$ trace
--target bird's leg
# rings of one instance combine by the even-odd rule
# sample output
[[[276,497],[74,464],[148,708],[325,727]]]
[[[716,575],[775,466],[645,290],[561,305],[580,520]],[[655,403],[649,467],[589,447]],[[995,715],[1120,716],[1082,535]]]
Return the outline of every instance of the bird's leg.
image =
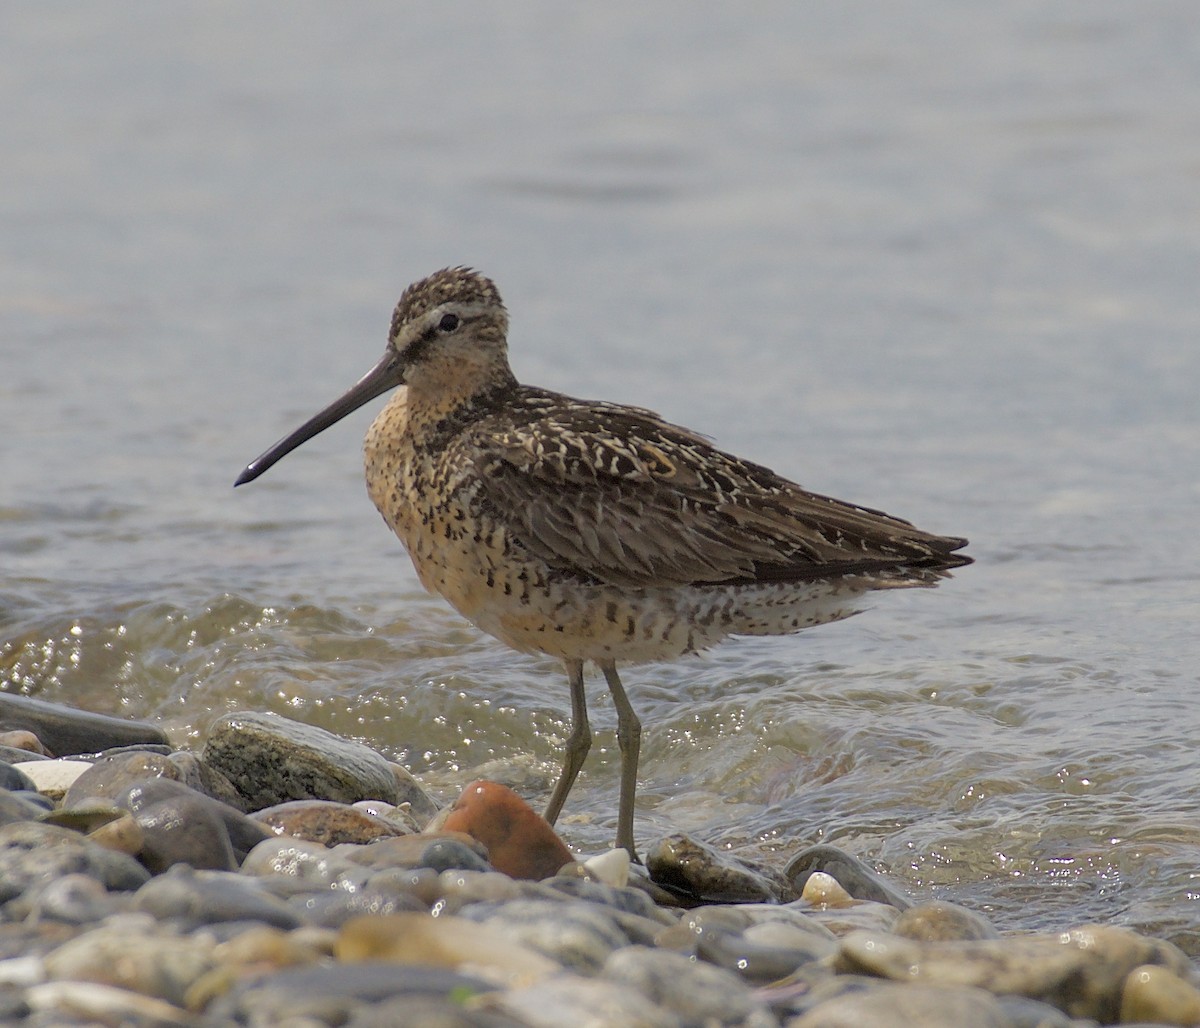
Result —
[[[544,814],[545,819],[553,826],[559,814],[590,749],[592,738],[588,720],[583,673],[583,662],[579,660],[569,660],[565,662],[569,682],[572,708],[572,731],[566,742],[561,773]]]
[[[641,733],[642,725],[630,703],[617,673],[614,660],[598,662],[604,675],[617,712],[617,735],[621,758],[621,779],[616,844],[628,851],[632,860],[638,861],[634,843],[633,827]]]

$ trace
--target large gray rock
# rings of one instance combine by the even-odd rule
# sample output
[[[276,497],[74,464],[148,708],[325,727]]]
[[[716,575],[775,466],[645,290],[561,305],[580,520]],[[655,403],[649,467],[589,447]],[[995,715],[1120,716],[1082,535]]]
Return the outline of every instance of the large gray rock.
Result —
[[[391,765],[383,756],[362,744],[341,738],[329,732],[270,713],[239,712],[222,717],[212,726],[203,754],[204,761],[227,777],[244,797],[249,810],[256,810],[293,800],[320,799],[351,803],[367,799],[381,799],[394,804],[399,799],[397,783]]]

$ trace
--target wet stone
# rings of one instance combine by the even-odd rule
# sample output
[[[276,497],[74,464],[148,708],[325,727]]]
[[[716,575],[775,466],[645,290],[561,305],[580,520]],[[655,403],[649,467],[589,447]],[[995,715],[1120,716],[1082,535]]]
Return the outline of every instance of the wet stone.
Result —
[[[17,822],[0,827],[0,903],[68,874],[79,873],[94,878],[110,890],[137,890],[150,876],[134,858],[105,849],[75,832],[57,826],[30,822]]]
[[[297,1023],[342,1025],[364,1006],[402,997],[407,1001],[451,1000],[460,1005],[470,997],[493,991],[493,986],[478,977],[426,966],[407,966],[386,962],[358,962],[288,969],[254,981],[242,983],[210,1006],[205,1014],[217,1023],[286,1024],[293,1018]]]
[[[86,875],[69,874],[50,881],[39,891],[31,904],[28,916],[36,920],[48,920],[77,925],[91,924],[131,907],[131,893],[108,892],[101,883]]]
[[[318,892],[299,892],[288,899],[289,905],[306,924],[327,928],[339,928],[350,921],[363,916],[382,917],[413,912],[428,915],[427,905],[409,890],[373,887],[369,882],[364,887],[351,891],[335,889]]]
[[[37,819],[46,813],[45,809],[33,800],[30,795],[5,791],[0,791],[0,825],[32,821]]]
[[[804,1015],[785,1022],[786,1028],[896,1028],[901,1025],[931,1028],[1017,1028],[997,999],[981,989],[961,986],[934,987],[919,985],[882,984],[875,987],[849,992],[818,1004]]]
[[[343,853],[337,853],[320,844],[297,839],[272,837],[255,846],[242,863],[241,873],[248,876],[277,877],[324,887],[331,885],[340,875],[358,869]]]
[[[47,758],[50,756],[40,740],[35,733],[23,730],[0,731],[0,759],[14,763]]]
[[[564,967],[586,975],[597,973],[612,952],[629,944],[629,938],[602,908],[581,904],[545,900],[527,899],[498,904],[479,903],[464,907],[459,912],[460,916],[500,929],[516,940],[559,963]]]
[[[390,763],[396,786],[395,798],[392,802],[399,807],[405,808],[406,814],[416,823],[422,827],[439,812],[438,804],[432,799],[418,780],[404,766],[394,763]]]
[[[791,902],[797,894],[790,884],[775,872],[755,867],[682,834],[677,834],[659,841],[646,853],[646,866],[654,882],[677,894],[699,902],[751,903],[756,902]]]
[[[125,745],[146,743],[168,745],[169,741],[162,730],[151,724],[82,711],[71,707],[13,694],[0,692],[0,731],[22,730],[34,734],[49,754],[57,756],[68,756]]]
[[[1120,1011],[1120,1019],[1123,1023],[1140,1021],[1183,1026],[1200,1024],[1200,992],[1195,985],[1163,967],[1149,965],[1136,968],[1130,972],[1123,983]]]
[[[491,869],[489,863],[474,849],[459,839],[443,838],[434,840],[425,846],[416,865],[440,872],[450,870],[467,870],[484,872]]]
[[[37,788],[33,781],[21,770],[17,766],[0,760],[0,790],[10,791],[27,791],[36,792]]]
[[[554,877],[543,882],[542,886],[545,890],[612,908],[616,910],[656,921],[660,926],[675,924],[678,918],[656,906],[645,893],[633,888],[611,886],[585,879],[568,877]]]
[[[447,864],[457,870],[484,870],[490,868],[484,847],[469,836],[459,833],[431,834],[381,839],[367,847],[347,847],[344,852],[349,861],[368,867],[384,868],[393,867],[434,867],[426,861]],[[441,870],[451,869],[443,866]]]
[[[736,974],[742,979],[759,983],[773,982],[793,974],[802,966],[829,957],[836,948],[833,938],[823,938],[781,922],[766,922],[750,926],[743,932],[708,930],[696,940],[695,951],[697,956],[710,963]]]
[[[69,759],[49,759],[43,761],[31,763],[24,769],[36,791],[56,801],[62,800],[74,783],[92,767],[91,763],[83,760]]]
[[[89,768],[72,783],[64,799],[64,806],[70,807],[95,798],[116,799],[134,786],[147,781],[161,779],[176,782],[208,796],[218,795],[224,803],[231,801],[240,808],[241,798],[228,782],[190,753],[165,754],[150,750],[125,750],[115,753],[101,755]]]
[[[1127,930],[1108,926],[1087,926],[1066,932],[971,942],[920,943],[880,933],[857,932],[842,939],[835,963],[836,970],[876,975],[905,983],[972,985],[1000,994],[1018,995],[1046,1002],[1070,1015],[1112,1023],[1119,1015],[1123,982],[1129,973],[1144,963],[1161,966],[1184,978],[1191,971],[1187,958],[1170,943],[1146,938]]]
[[[605,980],[568,980],[553,978],[524,987],[499,994],[492,1006],[516,1018],[526,1028],[557,1028],[580,1023],[580,1012],[586,1012],[588,1025],[630,1028],[682,1028],[680,1020],[638,993],[621,984]]]
[[[490,865],[514,878],[538,881],[555,875],[563,867],[574,863],[574,857],[547,822],[511,789],[498,783],[487,781],[476,781],[469,784],[438,823],[442,830],[465,833],[478,841],[485,847]]]
[[[816,845],[802,850],[788,864],[783,873],[797,895],[802,893],[809,876],[815,872],[821,872],[833,877],[853,898],[889,904],[902,911],[912,905],[911,900],[887,880],[859,859],[831,845]]]
[[[383,818],[366,813],[346,804],[323,800],[296,800],[262,809],[251,816],[254,821],[278,835],[285,835],[331,846],[348,843],[363,844],[407,834],[400,826]]]
[[[765,1008],[754,997],[750,987],[739,977],[724,969],[692,960],[679,954],[640,946],[633,946],[617,950],[607,959],[600,977],[635,990],[656,1005],[673,1013],[685,1024],[702,1023],[734,1024],[742,1022],[756,1010],[765,1012]]]
[[[321,729],[272,714],[244,712],[223,716],[212,726],[204,751],[204,759],[233,783],[245,799],[250,810],[258,810],[292,800],[323,799],[350,804],[365,799],[380,799],[394,803],[399,798],[395,775],[389,762],[374,750]]]
[[[178,835],[181,839],[190,835],[189,820],[194,816],[210,826],[215,821],[221,825],[217,832],[221,839],[213,845],[223,848],[226,840],[232,851],[234,867],[256,846],[273,835],[271,831],[237,809],[172,779],[152,778],[133,785],[116,797],[117,804],[130,810],[145,830],[153,829],[154,837],[162,847],[160,862],[176,851],[186,854],[186,847],[171,841],[169,836]],[[203,842],[196,844],[199,852],[204,853]],[[191,862],[184,856],[182,860],[173,860],[169,862]]]
[[[45,966],[49,978],[88,981],[117,987],[162,999],[178,1006],[182,1005],[187,987],[210,968],[212,943],[201,937],[183,937],[163,930],[145,915],[121,915],[102,926],[78,936],[45,956]]]
[[[923,942],[984,940],[1000,938],[999,933],[983,915],[952,903],[937,901],[909,907],[893,924],[891,930],[895,935]]]
[[[185,865],[178,865],[147,883],[134,896],[134,908],[150,914],[159,919],[172,919],[194,926],[230,921],[253,921],[285,929],[297,927],[303,922],[288,904],[262,889],[255,880],[238,874],[215,871],[195,871]]]

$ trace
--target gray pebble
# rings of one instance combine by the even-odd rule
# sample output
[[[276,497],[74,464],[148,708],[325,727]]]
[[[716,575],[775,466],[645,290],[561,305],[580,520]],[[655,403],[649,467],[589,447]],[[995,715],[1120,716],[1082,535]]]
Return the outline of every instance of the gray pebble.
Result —
[[[245,799],[250,810],[257,810],[292,800],[323,799],[351,803],[366,799],[380,799],[394,803],[399,799],[395,775],[389,762],[374,750],[321,729],[269,713],[240,712],[222,717],[211,727],[203,758],[232,782]]]
[[[611,953],[601,972],[603,978],[635,989],[655,1004],[672,1012],[685,1023],[737,1024],[762,1006],[742,979],[729,971],[671,952],[640,946],[629,946]]]
[[[223,921],[255,921],[285,929],[297,928],[303,921],[289,905],[258,887],[255,880],[238,874],[215,871],[194,871],[186,865],[178,865],[147,883],[134,896],[134,908],[151,914],[158,919],[172,919],[193,927]]]
[[[629,944],[629,938],[603,908],[585,904],[528,899],[498,904],[480,903],[465,907],[459,911],[460,916],[497,927],[509,933],[513,938],[559,963],[566,968],[588,975],[598,972],[612,952]]]
[[[45,808],[37,802],[28,794],[0,790],[0,824],[10,824],[35,820],[46,812]]]
[[[1017,1028],[997,999],[981,989],[958,986],[939,987],[882,983],[874,987],[850,992],[820,1003],[803,1015],[785,1022],[785,1028],[897,1028],[901,1026],[918,1026],[928,1028]]]
[[[181,809],[194,810],[204,809],[213,817],[219,820],[233,852],[235,861],[240,864],[252,849],[264,840],[274,838],[273,832],[236,808],[206,794],[193,789],[181,782],[165,778],[155,778],[136,783],[116,797],[116,804],[132,811],[140,822],[143,814],[151,808],[167,804],[182,804]],[[161,814],[156,814],[156,819],[161,820]],[[187,815],[180,813],[181,820]]]
[[[470,996],[492,991],[493,987],[480,979],[435,967],[391,964],[383,962],[358,962],[290,969],[239,985],[230,993],[213,1004],[206,1013],[216,1023],[323,1025],[343,1024],[364,1006],[395,998],[448,1000],[452,996],[459,1004]]]
[[[758,868],[682,834],[676,834],[659,841],[648,850],[645,857],[647,870],[655,883],[677,894],[697,901],[729,903],[789,902],[799,895],[784,877],[766,868]]]
[[[45,956],[45,966],[49,979],[80,979],[125,989],[182,1006],[187,988],[212,966],[212,944],[202,939],[183,937],[163,929],[148,917],[126,915],[78,936]]]
[[[130,907],[130,893],[111,893],[96,879],[80,874],[69,874],[52,880],[39,890],[30,906],[29,916],[36,920],[49,920],[78,925],[90,924]]]
[[[87,874],[111,890],[133,890],[143,885],[150,875],[138,862],[127,855],[107,850],[73,831],[53,825],[30,822],[16,822],[0,827],[0,902],[5,902],[36,886],[72,873]]]
[[[143,743],[168,745],[169,741],[161,729],[148,723],[101,715],[20,695],[0,692],[0,730],[26,730],[35,734],[49,752],[57,756],[67,756],[105,749],[109,747]]]
[[[0,760],[0,790],[11,791],[22,791],[37,792],[36,786],[29,777],[16,766],[10,763]]]
[[[962,941],[1000,938],[999,932],[983,915],[958,905],[941,901],[935,901],[910,907],[893,923],[891,930],[894,934],[918,941],[930,942],[941,941]]]
[[[783,873],[798,896],[803,891],[805,882],[813,872],[822,872],[831,876],[854,898],[889,904],[902,911],[912,905],[911,900],[890,882],[856,857],[831,845],[817,845],[806,848],[791,859]]]
[[[314,886],[330,886],[342,875],[362,870],[344,856],[318,843],[288,837],[267,839],[255,846],[242,863],[241,873],[248,876],[265,877],[281,876],[310,883]]]

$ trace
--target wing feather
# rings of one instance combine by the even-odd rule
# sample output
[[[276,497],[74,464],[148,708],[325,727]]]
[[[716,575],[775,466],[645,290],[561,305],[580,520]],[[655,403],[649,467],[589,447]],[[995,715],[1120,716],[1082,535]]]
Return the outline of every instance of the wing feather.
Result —
[[[506,424],[476,424],[475,431],[487,433],[486,443],[477,440],[473,451],[489,455],[479,469],[483,500],[522,545],[553,568],[624,586],[656,587],[728,582],[812,580],[854,572],[930,581],[969,559],[951,553],[966,541],[923,533],[901,519],[809,492],[766,469],[716,449],[703,438],[642,409],[571,401],[533,409],[525,419],[506,411]]]

